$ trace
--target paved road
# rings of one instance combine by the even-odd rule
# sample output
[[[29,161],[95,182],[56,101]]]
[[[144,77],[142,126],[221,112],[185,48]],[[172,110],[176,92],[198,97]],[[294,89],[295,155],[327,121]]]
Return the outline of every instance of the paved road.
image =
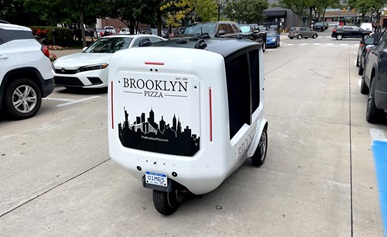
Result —
[[[254,168],[249,160],[217,189],[209,194],[191,198],[182,204],[176,213],[168,217],[160,216],[153,207],[151,190],[144,189],[138,181],[109,159],[107,141],[107,105],[106,90],[78,91],[70,92],[59,86],[48,99],[43,101],[42,108],[35,118],[23,121],[0,121],[0,220],[0,236],[209,236],[372,236],[384,236],[371,145],[372,139],[370,129],[377,129],[382,134],[387,132],[387,125],[370,125],[365,120],[366,96],[359,93],[359,78],[355,65],[356,47],[335,45],[353,41],[336,42],[332,45],[314,45],[310,39],[291,45],[290,40],[283,39],[283,46],[265,51],[266,107],[265,116],[269,121],[269,144],[267,161],[260,169]],[[330,43],[331,39],[321,38],[321,43]]]

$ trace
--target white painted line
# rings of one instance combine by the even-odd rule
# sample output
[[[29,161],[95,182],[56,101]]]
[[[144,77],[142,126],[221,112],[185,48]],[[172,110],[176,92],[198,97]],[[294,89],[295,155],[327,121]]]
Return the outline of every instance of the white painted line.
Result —
[[[348,44],[340,44],[340,46],[348,46]]]
[[[359,87],[361,87],[361,79],[359,79],[358,82]],[[356,62],[355,63],[356,65]]]
[[[325,45],[330,46],[334,45],[332,44],[334,43],[328,43]]]
[[[73,101],[73,99],[59,98],[47,97],[42,99],[46,100],[59,101]]]
[[[372,140],[385,141],[387,141],[387,139],[385,138],[383,130],[380,129],[370,128],[370,132]]]
[[[74,104],[77,103],[78,103],[89,100],[101,97],[99,96],[91,96],[93,97],[89,97],[78,100],[74,100],[69,102],[57,105],[59,107],[61,107]]]
[[[302,44],[298,44],[304,46],[309,44],[305,43],[300,43]]]
[[[321,45],[321,43],[313,43],[313,45]]]

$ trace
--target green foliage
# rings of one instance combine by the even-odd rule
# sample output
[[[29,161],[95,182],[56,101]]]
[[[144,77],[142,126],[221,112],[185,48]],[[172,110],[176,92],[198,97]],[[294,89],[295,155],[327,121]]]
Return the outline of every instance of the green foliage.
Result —
[[[183,21],[187,18],[188,18],[193,9],[194,5],[193,6],[194,1],[190,0],[177,0],[173,1],[164,1],[164,5],[161,5],[160,9],[165,15],[166,13],[166,24],[171,26],[174,27],[181,25],[181,21]]]
[[[226,15],[232,20],[239,22],[251,23],[262,22],[264,19],[263,11],[269,7],[268,1],[266,0],[234,0],[236,1],[229,2],[225,8],[223,9],[222,13]]]
[[[213,0],[197,0],[195,6],[195,12],[198,17],[202,22],[213,21],[217,19],[218,13],[218,7],[217,3]]]

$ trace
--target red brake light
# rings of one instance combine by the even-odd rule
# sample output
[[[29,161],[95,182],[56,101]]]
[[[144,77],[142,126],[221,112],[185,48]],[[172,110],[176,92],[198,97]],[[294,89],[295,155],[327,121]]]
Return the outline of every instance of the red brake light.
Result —
[[[47,46],[42,45],[41,50],[43,54],[49,58],[50,54]]]
[[[336,32],[336,28],[331,31],[335,33]]]
[[[365,45],[362,43],[360,43],[360,47],[363,47]]]

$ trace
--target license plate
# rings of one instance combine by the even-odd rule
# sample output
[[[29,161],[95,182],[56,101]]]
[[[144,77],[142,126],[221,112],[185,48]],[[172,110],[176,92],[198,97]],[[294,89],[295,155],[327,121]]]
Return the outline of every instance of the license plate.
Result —
[[[156,172],[146,171],[145,178],[147,184],[151,184],[164,187],[167,187],[167,175],[164,173],[160,173]]]

